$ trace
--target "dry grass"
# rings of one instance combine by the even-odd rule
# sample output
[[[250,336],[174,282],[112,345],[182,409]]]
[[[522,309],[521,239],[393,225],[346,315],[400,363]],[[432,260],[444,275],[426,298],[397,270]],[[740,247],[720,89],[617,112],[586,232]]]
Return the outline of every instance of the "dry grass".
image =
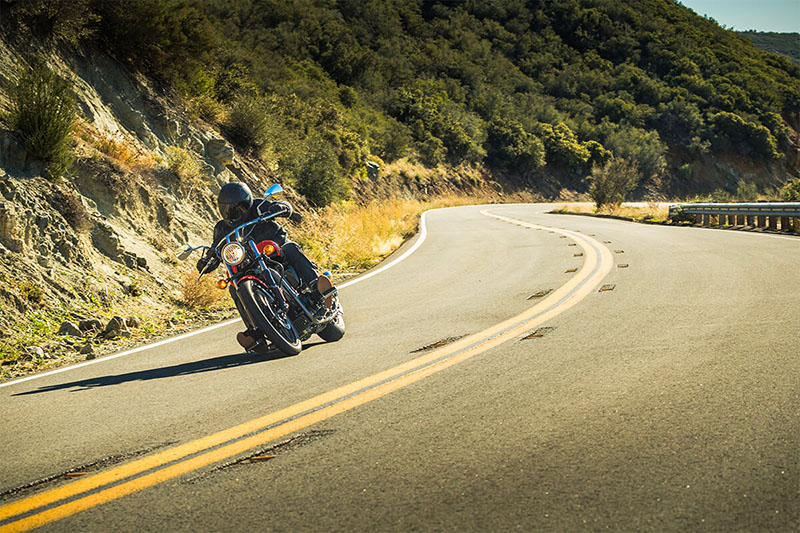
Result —
[[[104,137],[95,141],[94,145],[99,151],[120,162],[129,165],[133,164],[136,160],[138,155],[136,151],[131,148],[129,144],[116,140],[110,137]]]
[[[400,246],[404,240],[416,233],[421,213],[432,208],[478,203],[482,201],[478,198],[454,195],[440,197],[425,202],[412,199],[377,200],[364,205],[350,203],[328,206],[305,214],[305,221],[289,233],[299,242],[308,256],[323,268],[333,269],[336,264],[340,270],[361,270],[371,267]]]
[[[142,170],[151,170],[156,164],[152,154],[137,147],[126,140],[101,132],[91,124],[81,120],[76,127],[76,132],[83,141],[121,166],[128,169],[134,168]]]
[[[556,205],[554,211],[564,213],[573,213],[591,215],[602,215],[618,217],[636,221],[660,222],[664,222],[668,220],[668,205],[664,203],[650,203],[642,205],[605,206],[598,210],[593,203],[567,203]]]
[[[196,310],[206,310],[213,309],[219,306],[221,299],[225,292],[216,287],[215,278],[212,276],[204,276],[198,280],[196,272],[188,272],[181,277],[182,285],[181,289],[182,295],[182,301],[188,308]]]
[[[190,193],[200,185],[202,184],[203,173],[200,163],[195,155],[189,151],[176,146],[168,146],[165,150],[165,161],[169,169],[177,175],[180,181],[182,189]]]

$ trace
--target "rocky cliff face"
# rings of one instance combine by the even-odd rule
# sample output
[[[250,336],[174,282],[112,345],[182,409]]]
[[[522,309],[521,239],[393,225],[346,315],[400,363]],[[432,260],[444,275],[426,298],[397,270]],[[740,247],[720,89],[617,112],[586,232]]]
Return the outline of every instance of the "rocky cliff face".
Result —
[[[248,182],[255,191],[264,190],[272,180],[267,171],[240,157],[223,137],[193,118],[143,78],[127,72],[111,58],[80,50],[68,53],[40,49],[56,72],[73,82],[81,117],[75,141],[76,161],[65,181],[54,182],[41,177],[44,164],[29,157],[15,132],[0,128],[0,350],[7,352],[0,360],[15,361],[8,352],[23,349],[25,332],[37,328],[57,328],[65,320],[107,319],[115,315],[141,315],[145,327],[148,320],[161,321],[180,299],[180,276],[194,266],[176,262],[174,253],[187,242],[198,244],[208,241],[217,216],[214,198],[221,185],[233,179]],[[12,74],[29,50],[0,41],[0,89],[14,83]],[[178,153],[193,165],[189,177],[170,161]],[[70,343],[62,342],[50,351],[71,351]],[[81,344],[100,341],[85,334]]]

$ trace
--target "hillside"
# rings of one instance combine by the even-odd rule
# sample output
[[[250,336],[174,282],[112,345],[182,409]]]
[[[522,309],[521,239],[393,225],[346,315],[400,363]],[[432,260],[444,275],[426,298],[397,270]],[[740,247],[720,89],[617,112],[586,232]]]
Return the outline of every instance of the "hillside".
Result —
[[[563,186],[585,191],[588,169],[613,155],[636,160],[642,173],[641,195],[647,184],[669,195],[737,186],[738,178],[756,182],[760,188],[777,187],[796,173],[800,69],[783,58],[762,52],[750,42],[670,0],[517,2],[508,0],[451,2],[420,1],[256,2],[209,1],[207,15],[221,42],[218,58],[229,70],[244,73],[272,100],[302,95],[304,101],[335,105],[347,119],[342,126],[361,135],[372,153],[389,160],[411,153],[428,164],[466,160],[487,164],[495,173],[512,176],[514,183],[552,193]]]
[[[791,33],[759,32],[751,30],[738,33],[748,38],[760,49],[769,52],[784,55],[788,57],[796,64],[800,65],[800,33]]]
[[[179,91],[198,115],[226,134],[235,146],[291,181],[313,204],[322,205],[347,197],[350,177],[362,172],[369,156],[392,162],[406,157],[427,165],[482,165],[512,185],[555,196],[563,188],[586,192],[588,170],[614,156],[636,161],[642,176],[638,194],[682,195],[721,188],[734,193],[739,180],[755,183],[761,191],[776,190],[799,172],[797,132],[800,120],[800,68],[784,57],[760,50],[748,39],[670,0],[553,0],[549,1],[485,0],[444,1],[426,0],[210,0],[204,1],[150,0],[57,0],[45,3],[4,0],[9,26],[11,21],[38,32],[104,47],[117,59]]]
[[[669,0],[618,1],[416,0],[0,0],[0,307],[0,347],[3,375],[48,364],[42,357],[115,349],[100,332],[57,336],[61,323],[135,317],[128,335],[137,341],[172,331],[182,323],[229,313],[190,280],[191,265],[176,263],[173,253],[186,242],[204,243],[215,220],[215,193],[225,181],[244,180],[257,192],[278,181],[288,189],[288,198],[308,213],[307,222],[291,231],[321,265],[345,274],[371,265],[413,231],[414,215],[443,195],[496,200],[501,189],[505,198],[586,198],[591,170],[614,158],[628,160],[638,171],[637,200],[711,193],[733,196],[744,187],[771,198],[800,173],[800,68],[784,57],[759,50],[749,40]],[[35,145],[44,135],[18,112],[32,94],[48,98],[40,107],[65,134],[46,151]],[[25,354],[31,344],[43,345],[43,355]],[[352,227],[371,235],[354,238]]]

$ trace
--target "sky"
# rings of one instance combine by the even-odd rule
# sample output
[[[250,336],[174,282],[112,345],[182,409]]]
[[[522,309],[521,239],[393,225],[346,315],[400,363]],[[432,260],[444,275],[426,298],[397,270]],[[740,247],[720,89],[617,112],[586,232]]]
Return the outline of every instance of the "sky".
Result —
[[[740,31],[753,29],[758,31],[773,32],[800,32],[800,0],[680,0],[684,6],[690,8],[699,15],[704,15],[712,18],[729,29]]]

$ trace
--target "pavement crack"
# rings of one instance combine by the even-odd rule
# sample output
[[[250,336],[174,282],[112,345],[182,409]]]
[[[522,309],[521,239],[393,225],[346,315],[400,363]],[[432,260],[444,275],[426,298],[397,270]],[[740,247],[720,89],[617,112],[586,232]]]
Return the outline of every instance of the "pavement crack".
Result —
[[[275,458],[280,455],[290,452],[300,447],[311,444],[331,435],[337,431],[332,429],[324,429],[320,430],[314,430],[295,435],[290,438],[275,444],[265,447],[259,448],[245,455],[218,465],[211,468],[194,476],[185,479],[180,483],[189,484],[195,484],[214,474],[233,468],[244,467],[248,465],[267,462]]]
[[[107,468],[148,454],[159,449],[175,445],[178,442],[166,442],[152,446],[120,454],[111,455],[104,458],[77,466],[65,471],[42,478],[23,485],[0,492],[0,502],[20,497],[37,491],[38,489],[103,470]]]
[[[411,351],[410,353],[419,353],[433,350],[440,347],[451,343],[461,339],[467,335],[459,335],[457,336],[452,336],[430,344],[424,346]]]
[[[555,326],[543,326],[545,327],[540,327],[535,330],[527,335],[521,338],[520,340],[529,340],[542,337],[551,332],[557,327]]]

